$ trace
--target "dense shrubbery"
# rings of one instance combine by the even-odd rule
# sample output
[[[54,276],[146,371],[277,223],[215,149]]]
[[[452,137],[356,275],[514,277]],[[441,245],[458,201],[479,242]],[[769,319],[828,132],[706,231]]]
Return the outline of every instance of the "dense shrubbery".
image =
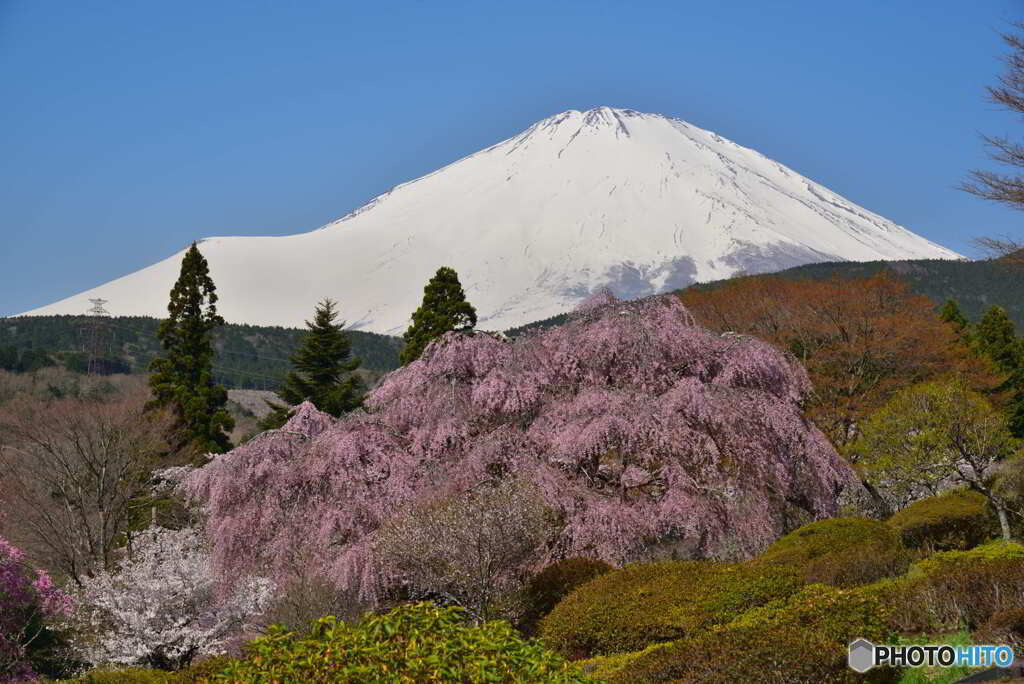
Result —
[[[867,675],[858,675],[848,668],[846,645],[858,636],[880,643],[889,643],[893,636],[888,626],[887,611],[879,599],[860,589],[846,590],[812,584],[791,597],[752,610],[730,624],[717,626],[628,660],[610,679],[617,684],[669,681],[680,684],[731,684],[735,682],[771,682],[775,684],[803,684],[807,682],[895,682],[899,673],[889,669],[875,669]]]
[[[630,565],[598,577],[578,588],[561,601],[541,623],[541,635],[563,654],[572,658],[640,650],[654,643],[670,641],[695,634],[713,625],[727,623],[751,608],[791,595],[803,585],[800,578],[788,568],[768,567],[758,568],[741,564],[724,564],[696,561],[665,561],[656,563]]]
[[[230,662],[222,673],[220,680],[250,682],[297,681],[363,684],[428,683],[432,682],[567,683],[589,681],[577,668],[535,642],[525,641],[505,622],[497,621],[475,626],[467,622],[465,612],[457,608],[441,608],[428,604],[412,604],[397,608],[386,614],[367,616],[357,627],[329,618],[318,621],[310,634],[302,636],[272,628],[268,635],[247,645],[245,659]]]
[[[801,574],[805,582],[847,587],[871,583],[884,577],[897,576],[905,572],[910,563],[910,557],[897,536],[885,523],[865,518],[835,518],[805,525],[776,541],[750,563],[757,565],[778,565],[792,568]]]
[[[893,624],[900,632],[944,632],[965,627],[971,630],[977,629],[999,611],[1024,607],[1024,545],[999,541],[980,546],[968,551],[953,551],[937,553],[915,564],[905,577],[881,582],[868,589],[894,605]]]
[[[189,668],[172,672],[138,667],[131,667],[116,669],[93,669],[69,681],[68,684],[210,684],[229,664],[232,660],[225,656],[218,656],[193,663]]]
[[[937,496],[921,500],[893,515],[887,522],[899,534],[906,547],[928,551],[967,550],[979,544],[998,533],[998,529],[982,494],[968,490],[956,490]]]
[[[1024,607],[1005,609],[995,612],[979,629],[975,635],[977,642],[987,644],[1008,644],[1014,648],[1016,660],[1024,656]]]
[[[539,620],[549,614],[558,602],[575,588],[596,577],[612,570],[612,566],[599,560],[577,557],[563,560],[550,565],[531,579],[524,590],[524,608],[519,624],[519,630],[530,636],[535,633]]]

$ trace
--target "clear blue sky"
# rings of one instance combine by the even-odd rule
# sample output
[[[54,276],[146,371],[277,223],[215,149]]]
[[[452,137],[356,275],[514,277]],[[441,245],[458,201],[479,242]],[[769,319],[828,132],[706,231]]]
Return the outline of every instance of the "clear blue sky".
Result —
[[[988,164],[977,133],[1024,135],[1024,121],[985,102],[983,89],[1001,74],[999,31],[1024,14],[1024,3],[1007,0],[812,2],[656,2],[552,1],[196,2],[0,0],[0,316],[42,305],[151,264],[203,236],[284,234],[310,230],[341,216],[383,191],[516,133],[537,120],[566,109],[611,105],[678,117],[752,147],[852,200],[942,244],[972,255],[971,236],[993,234],[1024,239],[1020,214],[955,191],[968,169]]]

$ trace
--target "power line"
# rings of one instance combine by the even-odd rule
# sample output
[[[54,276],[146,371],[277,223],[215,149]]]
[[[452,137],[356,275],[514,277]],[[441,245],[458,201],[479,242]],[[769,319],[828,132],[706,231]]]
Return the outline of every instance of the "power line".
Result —
[[[101,298],[91,298],[92,307],[87,311],[87,319],[82,328],[83,350],[87,359],[86,366],[88,375],[93,375],[98,372],[101,361],[108,357],[109,327],[109,312],[102,306],[109,301]]]

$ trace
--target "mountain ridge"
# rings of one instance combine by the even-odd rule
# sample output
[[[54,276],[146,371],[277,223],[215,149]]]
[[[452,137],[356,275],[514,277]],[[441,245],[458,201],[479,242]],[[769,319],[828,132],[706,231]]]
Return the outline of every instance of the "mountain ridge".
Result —
[[[539,121],[520,133],[389,190],[342,217],[312,231],[277,237],[210,237],[200,241],[219,291],[221,312],[228,321],[265,325],[298,326],[316,301],[326,296],[339,300],[342,315],[351,328],[393,335],[404,330],[428,279],[440,265],[455,267],[485,329],[509,328],[569,310],[594,291],[606,287],[622,298],[633,299],[743,272],[764,272],[812,262],[936,257],[954,259],[960,256],[884,219],[755,151],[676,118],[600,106],[588,111],[568,110]],[[161,316],[180,261],[181,254],[24,315],[81,314],[91,296],[109,299],[112,313]]]

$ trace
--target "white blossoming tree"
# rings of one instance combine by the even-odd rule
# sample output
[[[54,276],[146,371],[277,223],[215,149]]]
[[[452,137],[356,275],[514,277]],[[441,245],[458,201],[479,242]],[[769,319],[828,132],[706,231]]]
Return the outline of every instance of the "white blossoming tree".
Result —
[[[164,669],[176,669],[187,666],[195,656],[221,654],[228,639],[238,634],[268,606],[273,590],[271,581],[257,577],[238,577],[228,587],[216,577],[204,539],[193,529],[173,530],[151,527],[133,540],[130,550],[115,572],[100,571],[94,577],[84,579],[76,597],[80,606],[75,644],[80,656],[90,664],[143,664]]]

